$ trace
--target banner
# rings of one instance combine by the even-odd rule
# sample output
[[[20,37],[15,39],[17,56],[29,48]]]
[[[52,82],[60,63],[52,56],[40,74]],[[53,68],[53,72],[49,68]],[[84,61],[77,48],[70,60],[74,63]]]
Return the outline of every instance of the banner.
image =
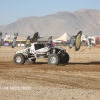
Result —
[[[12,42],[12,47],[13,49],[16,45],[16,41],[17,37],[14,37],[13,41]]]
[[[2,32],[0,32],[0,46],[1,48],[2,40]]]
[[[30,36],[28,36],[26,40],[26,47],[29,47],[30,45]]]
[[[75,37],[75,51],[78,51],[79,50],[81,45],[81,41],[82,31],[79,31],[77,35]]]
[[[2,36],[2,32],[0,32],[0,36]]]
[[[49,46],[52,46],[52,37],[51,35],[48,39],[48,42]]]
[[[72,48],[74,46],[75,42],[75,36],[72,36],[70,39],[69,48]]]
[[[16,45],[16,42],[18,34],[19,33],[14,33],[14,37],[12,43],[12,47],[13,49]]]
[[[31,43],[37,42],[37,40],[39,36],[38,32],[36,32],[31,39]]]
[[[18,33],[14,33],[14,36],[18,36]]]

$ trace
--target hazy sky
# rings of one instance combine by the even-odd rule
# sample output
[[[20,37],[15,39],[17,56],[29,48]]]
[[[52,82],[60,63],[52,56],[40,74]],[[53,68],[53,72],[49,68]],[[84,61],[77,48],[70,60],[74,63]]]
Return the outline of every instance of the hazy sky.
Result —
[[[49,14],[53,14],[58,12],[61,11],[68,11],[73,12],[80,9],[95,9],[100,10],[100,0],[0,0],[0,25],[6,25],[11,23],[15,21],[19,18],[31,16],[44,16]]]

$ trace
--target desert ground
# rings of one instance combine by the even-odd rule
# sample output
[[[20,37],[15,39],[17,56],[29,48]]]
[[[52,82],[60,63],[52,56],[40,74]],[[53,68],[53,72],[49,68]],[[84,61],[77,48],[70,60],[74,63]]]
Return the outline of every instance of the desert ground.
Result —
[[[100,100],[100,47],[96,47],[96,46],[90,48],[89,50],[87,46],[82,46],[79,51],[75,51],[74,48],[70,49],[67,47],[61,47],[66,49],[70,56],[70,60],[68,64],[64,66],[62,65],[54,66],[48,65],[47,60],[43,59],[41,59],[37,60],[35,64],[32,64],[26,63],[23,65],[18,66],[13,63],[13,57],[15,53],[16,50],[19,50],[23,48],[24,47],[17,47],[13,48],[9,47],[1,47],[0,50],[0,100]]]

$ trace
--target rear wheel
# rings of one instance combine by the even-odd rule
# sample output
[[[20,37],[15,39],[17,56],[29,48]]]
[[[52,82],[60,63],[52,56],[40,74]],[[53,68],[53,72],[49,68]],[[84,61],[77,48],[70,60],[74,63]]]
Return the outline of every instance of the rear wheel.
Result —
[[[53,65],[58,65],[59,61],[59,57],[55,54],[50,54],[48,58],[48,64]]]
[[[66,52],[64,57],[60,57],[60,64],[67,64],[68,63],[70,58],[68,52],[67,54]]]
[[[18,65],[23,65],[25,62],[25,58],[23,54],[19,53],[17,54],[15,54],[13,58],[14,63]]]

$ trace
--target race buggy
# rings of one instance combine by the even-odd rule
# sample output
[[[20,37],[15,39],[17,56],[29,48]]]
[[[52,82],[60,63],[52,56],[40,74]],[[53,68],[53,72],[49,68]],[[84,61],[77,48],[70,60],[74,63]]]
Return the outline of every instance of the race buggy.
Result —
[[[43,58],[47,59],[48,63],[48,64],[53,65],[64,64],[65,66],[68,62],[70,58],[68,53],[67,53],[65,49],[61,48],[58,48],[52,45],[52,36],[50,36],[48,40],[45,44],[41,42],[42,43],[37,42],[37,39],[39,39],[39,36],[37,31],[33,36],[33,38],[27,38],[29,39],[25,41],[30,41],[30,46],[29,46],[24,49],[17,51],[16,52],[13,58],[14,63],[18,65],[22,65],[26,62],[24,61],[32,61],[30,62],[34,64],[37,58],[38,59],[40,58],[45,59]]]

